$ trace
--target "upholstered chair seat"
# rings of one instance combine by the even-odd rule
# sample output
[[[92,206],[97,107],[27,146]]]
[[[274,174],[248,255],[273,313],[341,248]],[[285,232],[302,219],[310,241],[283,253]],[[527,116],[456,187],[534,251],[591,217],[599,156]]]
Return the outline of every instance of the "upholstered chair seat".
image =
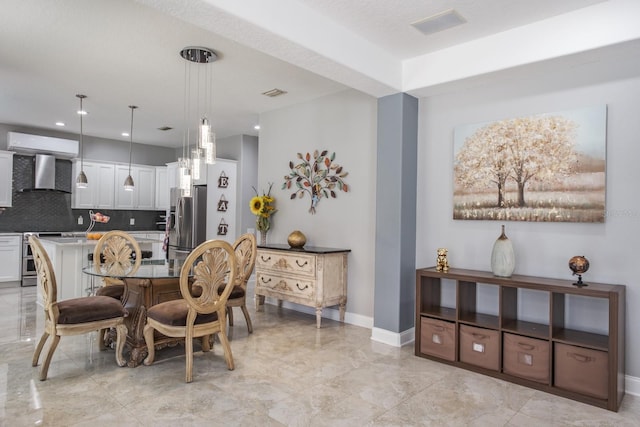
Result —
[[[101,296],[111,297],[112,299],[121,300],[124,293],[124,284],[116,283],[112,283],[101,287],[96,290],[96,295]]]
[[[183,299],[177,299],[158,304],[150,308],[147,313],[147,320],[149,318],[166,325],[177,326],[186,326],[189,307],[188,303]],[[195,325],[217,321],[218,317],[217,313],[197,313],[194,323]]]
[[[66,325],[100,321],[117,317],[124,317],[126,313],[125,309],[120,302],[112,298],[104,296],[89,296],[61,301],[57,304],[58,312],[58,324],[66,324]]]

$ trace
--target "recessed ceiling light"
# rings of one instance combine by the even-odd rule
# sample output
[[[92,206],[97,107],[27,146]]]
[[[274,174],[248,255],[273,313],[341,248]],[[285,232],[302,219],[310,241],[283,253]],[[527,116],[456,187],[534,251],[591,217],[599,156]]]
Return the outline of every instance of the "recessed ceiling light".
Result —
[[[65,125],[65,123],[63,122],[56,122],[55,125],[60,127],[64,127]]]
[[[83,110],[79,110],[78,109],[77,114],[82,115],[86,115],[88,114],[87,111]]]
[[[254,128],[256,130],[260,130],[260,125],[255,125]]]
[[[414,23],[410,24],[419,31],[426,35],[433,34],[468,22],[462,16],[453,9],[450,9],[445,11],[423,19]]]
[[[121,135],[125,137],[128,137],[130,134],[127,132],[122,132],[122,133]]]

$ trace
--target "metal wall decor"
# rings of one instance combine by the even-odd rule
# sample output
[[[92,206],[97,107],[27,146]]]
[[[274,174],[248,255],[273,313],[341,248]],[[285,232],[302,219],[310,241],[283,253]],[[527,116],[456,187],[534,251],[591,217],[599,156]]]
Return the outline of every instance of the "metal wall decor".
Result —
[[[309,212],[315,215],[317,203],[323,198],[337,198],[336,190],[340,191],[348,192],[350,187],[343,181],[348,174],[342,167],[334,162],[335,156],[335,151],[329,155],[327,149],[320,152],[316,149],[312,155],[308,152],[304,155],[297,153],[297,157],[301,161],[295,165],[293,161],[289,162],[290,171],[289,175],[285,176],[282,189],[294,189],[289,199],[303,198],[306,192],[311,198]]]
[[[218,188],[227,188],[229,184],[229,177],[224,173],[226,172],[222,171],[218,179]]]
[[[224,218],[222,218],[218,226],[217,236],[218,235],[226,235],[228,230],[228,224],[225,222]]]
[[[225,198],[224,194],[222,194],[218,202],[217,209],[217,211],[224,212],[226,212],[228,208],[228,205],[229,201]]]

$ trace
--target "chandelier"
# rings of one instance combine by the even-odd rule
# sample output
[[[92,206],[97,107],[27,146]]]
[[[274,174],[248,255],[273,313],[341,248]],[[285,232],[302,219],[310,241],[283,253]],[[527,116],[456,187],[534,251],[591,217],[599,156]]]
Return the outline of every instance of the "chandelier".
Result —
[[[185,61],[184,84],[185,89],[184,96],[184,124],[182,157],[178,159],[180,185],[183,195],[190,195],[192,180],[200,178],[202,164],[214,164],[216,157],[216,143],[215,134],[212,130],[210,119],[211,115],[213,71],[207,65],[217,60],[218,56],[213,50],[203,47],[186,47],[180,51],[180,55]]]

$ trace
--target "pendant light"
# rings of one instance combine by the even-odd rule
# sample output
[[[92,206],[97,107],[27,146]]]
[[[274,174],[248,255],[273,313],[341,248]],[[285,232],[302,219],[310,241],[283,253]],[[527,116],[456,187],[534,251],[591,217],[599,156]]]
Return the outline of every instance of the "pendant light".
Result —
[[[184,164],[183,192],[190,191],[191,179],[199,179],[202,160],[207,164],[215,164],[216,146],[215,135],[212,131],[209,118],[211,111],[212,86],[213,74],[210,67],[205,67],[203,72],[202,66],[216,61],[219,56],[211,49],[203,47],[185,47],[180,53],[181,57],[186,60],[185,67],[185,137],[183,141],[183,158],[179,159],[179,164]],[[191,133],[188,128],[196,121],[191,115],[192,108],[196,110],[199,119],[197,123],[197,140],[194,144],[195,148],[190,152],[192,157],[188,158],[189,141]],[[191,87],[192,80],[195,80],[194,88]],[[192,72],[195,72],[195,78],[192,79]],[[192,94],[195,90],[195,95],[192,101]],[[195,108],[191,105],[195,103]]]
[[[124,183],[124,191],[134,191],[134,183],[133,179],[131,175],[132,151],[133,135],[133,120],[134,110],[138,108],[138,107],[134,105],[130,105],[129,107],[131,110],[131,121],[130,134],[129,132],[130,138],[129,161],[129,170],[128,175]]]
[[[80,117],[80,158],[81,162],[80,167],[80,171],[77,177],[76,182],[76,188],[88,188],[88,181],[85,173],[83,167],[83,117],[86,113],[83,109],[83,100],[87,96],[80,94],[76,94],[76,97],[80,99],[80,109],[78,113]]]

